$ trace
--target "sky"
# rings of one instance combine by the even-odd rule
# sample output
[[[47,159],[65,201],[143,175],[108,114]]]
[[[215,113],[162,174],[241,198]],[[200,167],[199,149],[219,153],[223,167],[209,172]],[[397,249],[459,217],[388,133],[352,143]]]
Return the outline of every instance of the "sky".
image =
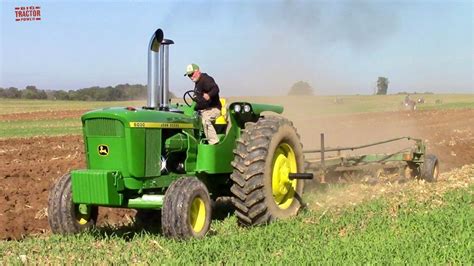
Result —
[[[170,90],[179,94],[193,88],[193,83],[183,75],[187,64],[196,62],[202,70],[215,78],[224,96],[257,96],[286,95],[293,84],[298,81],[309,82],[316,94],[329,95],[356,94],[373,94],[378,76],[389,78],[389,93],[401,92],[474,93],[474,1],[275,1],[266,0],[256,1],[79,1],[0,1],[0,88],[12,87],[23,88],[28,85],[36,85],[39,89],[54,90],[72,90],[95,86],[113,86],[124,83],[145,85],[147,81],[147,57],[149,40],[157,28],[163,29],[165,37],[176,42],[170,48]],[[15,6],[41,6],[41,21],[15,22]]]

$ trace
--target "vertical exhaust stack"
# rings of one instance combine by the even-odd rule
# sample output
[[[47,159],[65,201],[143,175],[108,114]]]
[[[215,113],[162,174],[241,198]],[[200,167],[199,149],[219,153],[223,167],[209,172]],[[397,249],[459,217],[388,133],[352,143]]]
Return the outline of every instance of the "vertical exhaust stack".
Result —
[[[168,110],[169,108],[168,103],[169,105],[169,46],[174,43],[173,41],[168,39],[164,39],[161,43],[163,47],[163,53],[160,54],[160,60],[161,72],[160,89],[161,87],[160,94],[160,110]]]
[[[148,74],[147,97],[147,107],[145,108],[151,109],[168,110],[169,94],[169,45],[174,44],[173,40],[164,39],[164,35],[162,30],[158,28],[153,35],[150,41],[148,55]]]
[[[159,53],[160,47],[163,40],[164,35],[162,30],[158,28],[153,35],[150,41],[148,53],[148,73],[147,96],[147,108],[152,109],[156,109],[158,104],[158,97],[159,75],[160,71],[158,71]]]

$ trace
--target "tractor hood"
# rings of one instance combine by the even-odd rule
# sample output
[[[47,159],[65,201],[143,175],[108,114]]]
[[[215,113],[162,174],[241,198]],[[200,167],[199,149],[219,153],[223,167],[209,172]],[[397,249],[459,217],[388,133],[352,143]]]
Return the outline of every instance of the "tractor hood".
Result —
[[[112,119],[121,121],[125,128],[198,128],[197,120],[184,115],[185,114],[170,112],[145,109],[136,109],[132,107],[122,108],[124,107],[114,107],[112,108],[105,108],[92,111],[85,113],[81,119],[84,124],[86,120],[95,119]]]
[[[113,108],[107,108],[90,111],[82,116],[85,148],[87,156],[88,169],[101,170],[113,170],[119,173],[125,177],[132,177],[139,178],[160,176],[162,168],[161,164],[163,145],[163,132],[171,130],[176,131],[191,131],[198,127],[198,120],[180,113],[150,109],[141,109],[130,107],[124,108],[117,107]],[[130,185],[125,182],[126,187]]]

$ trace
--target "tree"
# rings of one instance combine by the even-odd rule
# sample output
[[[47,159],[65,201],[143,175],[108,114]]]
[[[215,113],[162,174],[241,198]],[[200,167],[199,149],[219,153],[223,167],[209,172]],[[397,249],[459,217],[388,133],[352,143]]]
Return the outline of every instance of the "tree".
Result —
[[[386,95],[388,90],[388,86],[389,82],[388,78],[384,77],[378,77],[377,84],[377,90],[376,94],[379,95]]]
[[[52,98],[56,100],[69,100],[69,95],[66,91],[58,90],[59,91],[54,91],[52,94]]]
[[[27,88],[21,91],[21,98],[24,99],[35,99],[36,97],[37,91],[36,87],[27,86]]]
[[[298,81],[292,86],[288,94],[289,95],[313,95],[313,90],[311,86],[307,82],[303,81]]]
[[[46,99],[47,97],[45,92],[36,88],[36,86],[28,85],[30,86],[26,86],[25,90],[24,90],[21,92],[22,98],[27,99]]]
[[[5,98],[20,98],[21,96],[21,92],[18,88],[14,87],[10,87],[4,91],[5,95]]]

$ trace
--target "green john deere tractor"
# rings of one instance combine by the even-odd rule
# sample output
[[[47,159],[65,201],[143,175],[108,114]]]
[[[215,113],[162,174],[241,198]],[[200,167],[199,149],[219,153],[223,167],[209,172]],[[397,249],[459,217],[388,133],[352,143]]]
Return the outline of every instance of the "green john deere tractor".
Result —
[[[239,224],[249,226],[268,223],[272,220],[294,216],[302,205],[303,180],[313,176],[304,173],[304,158],[299,136],[290,121],[278,115],[263,116],[261,112],[268,111],[279,115],[284,111],[282,106],[237,102],[231,103],[227,108],[223,105],[222,116],[215,121],[220,141],[217,145],[208,145],[203,133],[200,119],[194,109],[196,99],[193,91],[187,91],[183,97],[187,104],[169,104],[168,89],[168,70],[169,46],[174,42],[163,38],[163,31],[159,28],[151,38],[148,54],[148,98],[146,107],[138,108],[130,107],[106,108],[89,112],[82,116],[83,132],[87,164],[87,169],[74,170],[58,179],[50,193],[48,205],[48,221],[54,233],[75,233],[96,225],[99,206],[137,209],[136,219],[143,222],[160,224],[164,235],[175,238],[203,237],[209,229],[211,220],[211,202],[221,196],[231,196]]]

